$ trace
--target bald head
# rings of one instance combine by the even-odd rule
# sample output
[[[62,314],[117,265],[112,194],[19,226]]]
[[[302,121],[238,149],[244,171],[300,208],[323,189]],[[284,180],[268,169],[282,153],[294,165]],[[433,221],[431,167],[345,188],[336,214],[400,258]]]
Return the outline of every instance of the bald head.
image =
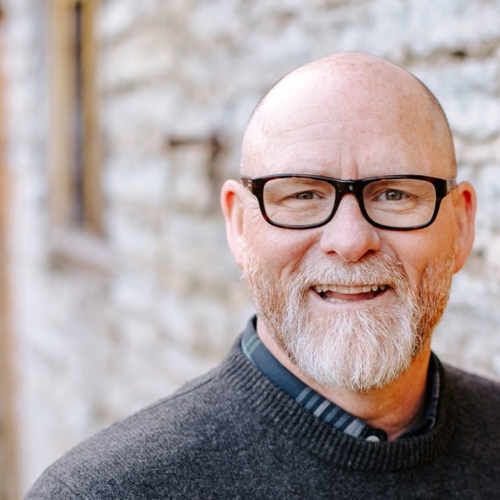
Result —
[[[412,142],[412,151],[423,157],[423,163],[439,162],[446,171],[443,175],[454,176],[456,167],[451,133],[444,113],[436,98],[422,82],[404,69],[387,61],[370,55],[358,53],[340,53],[314,61],[288,74],[272,87],[259,103],[252,116],[244,138],[241,169],[244,173],[255,175],[255,168],[273,159],[265,157],[266,151],[271,147],[274,140],[292,128],[313,131],[313,124],[328,126],[334,124],[341,128],[343,123],[365,120],[367,124],[371,122],[375,131],[379,128],[387,136],[390,132],[395,145]],[[362,135],[352,135],[352,140],[362,141]],[[390,122],[395,126],[391,129],[387,126]],[[331,135],[330,139],[335,142],[336,136]],[[297,133],[297,141],[301,139]]]

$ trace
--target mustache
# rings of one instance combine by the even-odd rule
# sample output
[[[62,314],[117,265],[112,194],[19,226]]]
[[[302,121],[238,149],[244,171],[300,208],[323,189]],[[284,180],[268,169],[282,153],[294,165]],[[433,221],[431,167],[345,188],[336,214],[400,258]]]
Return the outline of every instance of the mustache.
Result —
[[[388,285],[394,288],[398,288],[409,283],[402,264],[394,257],[384,254],[374,254],[363,258],[355,263],[333,262],[327,260],[323,257],[317,256],[302,260],[293,273],[293,277],[298,281],[297,285],[308,288],[317,284],[345,286],[376,285]]]

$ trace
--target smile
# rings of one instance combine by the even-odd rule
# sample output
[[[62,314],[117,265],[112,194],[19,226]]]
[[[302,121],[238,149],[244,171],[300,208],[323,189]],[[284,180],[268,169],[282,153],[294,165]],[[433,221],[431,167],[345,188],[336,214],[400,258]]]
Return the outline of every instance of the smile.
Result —
[[[312,287],[312,290],[318,294],[322,299],[334,304],[364,300],[369,300],[374,298],[387,290],[390,286],[378,284],[376,285],[348,286],[330,285],[316,285]]]

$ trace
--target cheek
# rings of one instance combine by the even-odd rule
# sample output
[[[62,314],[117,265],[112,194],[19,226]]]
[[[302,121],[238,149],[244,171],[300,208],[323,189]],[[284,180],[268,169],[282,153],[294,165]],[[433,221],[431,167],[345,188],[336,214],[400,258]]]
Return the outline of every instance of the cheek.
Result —
[[[456,242],[456,236],[454,230],[454,226],[451,222],[446,228],[445,224],[433,225],[423,230],[406,233],[398,233],[389,244],[394,255],[402,264],[411,284],[416,287],[420,285],[422,277],[426,269],[437,266],[444,261],[449,259],[454,254]]]
[[[259,213],[258,218],[252,213],[246,222],[245,237],[245,246],[269,272],[272,275],[285,277],[293,272],[310,249],[318,242],[318,238],[314,231],[309,230],[301,231],[279,228],[272,226],[265,221]]]

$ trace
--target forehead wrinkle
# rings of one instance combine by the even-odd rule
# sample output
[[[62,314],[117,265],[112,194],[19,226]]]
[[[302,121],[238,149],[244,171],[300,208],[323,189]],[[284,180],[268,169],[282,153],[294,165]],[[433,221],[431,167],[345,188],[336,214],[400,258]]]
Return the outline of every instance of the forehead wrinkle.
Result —
[[[308,142],[312,143],[326,141],[333,143],[346,142],[357,142],[360,140],[354,138],[350,139],[345,137],[339,137],[338,130],[331,130],[335,128],[340,129],[343,124],[350,124],[353,122],[376,122],[381,120],[378,118],[365,119],[361,118],[357,120],[336,119],[317,121],[296,126],[292,126],[286,129],[282,127],[278,130],[270,128],[266,131],[262,131],[262,135],[267,143],[266,146],[272,145],[281,139],[285,139],[290,136],[290,142],[286,147]],[[311,129],[311,134],[298,134]],[[371,127],[366,133],[374,133]],[[320,135],[318,138],[318,131]]]

